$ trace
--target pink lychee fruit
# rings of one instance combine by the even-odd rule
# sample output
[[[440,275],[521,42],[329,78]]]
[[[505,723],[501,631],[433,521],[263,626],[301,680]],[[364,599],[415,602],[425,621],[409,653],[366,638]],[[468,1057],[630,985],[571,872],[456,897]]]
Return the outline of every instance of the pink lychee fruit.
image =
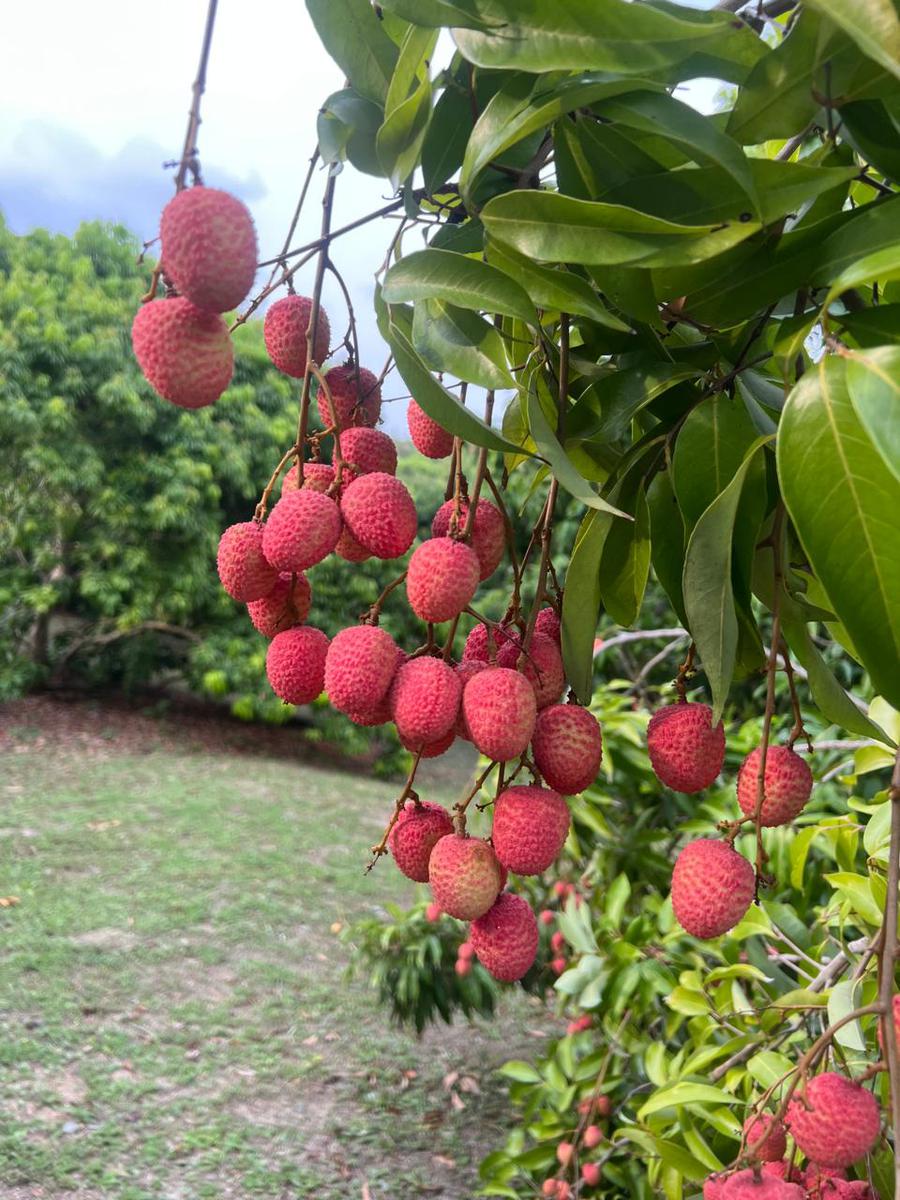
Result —
[[[415,803],[409,800],[402,810],[389,836],[388,845],[398,868],[406,877],[420,883],[429,882],[428,863],[435,844],[443,837],[452,834],[453,826],[449,813],[440,805],[430,802]]]
[[[592,1124],[585,1129],[583,1137],[583,1144],[588,1149],[593,1149],[603,1141],[604,1137],[603,1131],[599,1126]]]
[[[397,670],[392,683],[390,694],[391,711],[400,737],[414,746],[437,741],[454,728],[457,718],[462,688],[460,681],[452,667],[441,659],[427,656],[407,660]]]
[[[418,754],[421,759],[430,759],[438,757],[447,752],[456,739],[455,729],[451,729],[435,741],[415,743],[401,737],[400,740],[405,749],[414,754]]]
[[[522,653],[518,642],[509,641],[500,648],[497,659],[498,666],[520,670],[534,687],[538,710],[559,700],[565,687],[565,675],[561,653],[558,644],[546,635],[534,633],[520,668],[518,664]]]
[[[530,905],[520,896],[504,891],[498,895],[494,904],[483,916],[473,921],[470,930],[470,938],[478,958],[492,976],[501,981],[511,982],[522,978],[531,967],[536,957],[539,939],[536,919]]]
[[[583,1164],[581,1172],[584,1183],[590,1187],[595,1187],[599,1186],[602,1176],[602,1170],[599,1164],[591,1162]]]
[[[246,607],[252,623],[261,634],[270,639],[293,626],[305,622],[309,614],[312,597],[309,583],[304,574],[281,573],[269,593],[260,599],[249,602]]]
[[[318,462],[305,462],[304,467],[304,473],[303,488],[325,493],[334,482],[335,475],[333,467],[329,464]],[[295,463],[282,478],[281,491],[282,496],[287,491],[296,490],[298,470]],[[345,486],[355,475],[350,473],[346,463],[342,476],[342,482]]]
[[[429,859],[429,881],[434,899],[446,913],[461,920],[475,921],[489,910],[497,898],[501,885],[501,868],[492,847],[484,840],[453,833],[440,838],[434,846]],[[481,959],[480,948],[473,929],[470,937]]]
[[[463,713],[474,745],[491,760],[506,761],[517,757],[525,751],[533,733],[537,711],[534,691],[527,679],[521,673],[506,668],[492,667],[477,674],[466,683],[462,703]]]
[[[258,600],[270,593],[278,579],[278,571],[267,562],[263,554],[263,526],[254,520],[229,526],[221,535],[217,553],[217,567],[220,580],[226,592],[236,600],[243,602]]]
[[[166,275],[179,292],[199,308],[216,313],[231,311],[243,301],[253,285],[257,261],[257,240],[252,217],[244,204],[228,192],[202,186],[194,186],[178,193],[164,208],[160,223],[161,265]]]
[[[455,972],[458,976],[463,977],[469,974],[472,969],[472,961],[467,959],[457,959],[454,965]]]
[[[180,407],[194,409],[210,405],[227,389],[232,377],[234,360],[232,343],[225,322],[217,314],[199,309],[184,297],[147,302],[138,311],[132,324],[132,343],[135,356],[146,379],[160,396]]]
[[[834,1190],[837,1183],[847,1180],[847,1173],[843,1168],[829,1167],[810,1162],[806,1167],[802,1175],[802,1182],[810,1200],[825,1200],[829,1197],[834,1197]]]
[[[543,1181],[542,1188],[542,1195],[546,1197],[556,1197],[557,1191],[557,1179],[547,1179]]]
[[[688,933],[702,939],[714,938],[733,928],[745,915],[755,895],[755,876],[751,863],[722,840],[700,839],[686,845],[678,855],[673,870],[671,896],[675,917]]]
[[[408,564],[406,586],[410,606],[421,620],[431,623],[439,623],[450,620],[459,615],[471,602],[479,583],[479,562],[474,550],[464,543],[447,537],[436,537],[421,543],[413,552]]]
[[[561,628],[559,615],[553,607],[546,607],[539,612],[534,627],[536,632],[549,637],[559,645],[561,638]]]
[[[475,952],[474,945],[469,941],[464,941],[459,945],[457,953],[459,958],[466,959],[473,959]]]
[[[566,943],[565,935],[560,931],[555,931],[551,938],[551,947],[555,952],[559,952],[565,949]]]
[[[307,331],[311,317],[312,302],[311,298],[295,295],[288,295],[272,304],[266,312],[264,323],[264,338],[267,351],[274,365],[282,372],[294,378],[303,378],[307,363]],[[315,362],[320,365],[328,355],[330,332],[328,317],[320,306],[314,338],[313,353]]]
[[[561,1166],[567,1167],[573,1156],[574,1150],[573,1144],[567,1141],[564,1141],[559,1143],[556,1149],[556,1157]]]
[[[492,654],[495,659],[500,647],[510,640],[511,631],[496,625],[491,631],[486,625],[479,623],[472,629],[467,637],[463,655],[463,661],[480,661],[486,663],[491,662]]]
[[[335,547],[335,554],[344,560],[350,562],[358,563],[372,558],[371,553],[357,541],[345,523],[342,529],[341,534]]]
[[[332,705],[342,713],[372,711],[386,695],[402,657],[401,652],[391,636],[386,630],[374,625],[357,625],[339,631],[329,645],[325,671],[325,689]]]
[[[285,492],[272,510],[265,526],[263,537],[263,552],[268,562],[281,571],[303,571],[321,561],[334,550],[342,529],[340,511],[336,503],[325,494],[305,487]]]
[[[761,825],[771,827],[789,824],[797,817],[810,797],[813,781],[811,770],[805,760],[787,746],[769,745],[767,749],[765,769],[764,794],[761,812]],[[747,816],[753,816],[756,810],[761,748],[757,747],[749,754],[740,767],[737,779],[737,799],[742,812]]]
[[[495,801],[493,817],[492,839],[497,857],[511,872],[523,875],[536,875],[547,869],[560,854],[569,829],[570,815],[567,803],[557,791],[537,785],[521,785],[508,788],[501,792]]]
[[[552,924],[556,920],[556,915],[552,910],[544,909],[539,914],[539,920],[541,924],[548,925]]]
[[[310,703],[320,695],[324,686],[325,661],[328,647],[328,639],[322,631],[310,626],[298,626],[277,634],[269,644],[266,660],[266,671],[269,682],[276,695],[286,702],[297,705]]]
[[[484,499],[478,499],[471,534],[470,543],[478,558],[480,566],[480,581],[485,580],[496,570],[502,560],[506,544],[505,526],[502,514],[496,506]],[[432,522],[432,533],[435,538],[449,535],[455,500],[450,499],[437,510]],[[469,503],[463,499],[460,504],[457,534],[461,536],[466,526],[469,510]]]
[[[805,1099],[795,1093],[787,1109],[786,1124],[796,1144],[807,1157],[820,1166],[845,1168],[871,1151],[880,1133],[880,1115],[878,1103],[874,1095],[859,1084],[835,1072],[825,1072],[816,1076],[806,1084]]]
[[[436,922],[442,915],[442,910],[440,905],[435,902],[430,902],[425,909],[425,917],[428,922]]]
[[[356,475],[378,472],[395,475],[397,466],[397,450],[394,441],[384,432],[365,426],[355,426],[342,431],[339,438],[341,453],[345,461],[345,472],[347,463]]]
[[[553,704],[538,712],[532,743],[535,764],[549,786],[564,795],[575,795],[585,790],[595,779],[599,770],[602,754],[602,739],[600,724],[589,710],[574,704]]]
[[[341,501],[341,512],[349,530],[357,542],[377,558],[388,559],[405,554],[415,538],[417,529],[417,516],[414,501],[402,482],[385,472],[373,472],[354,479],[344,491]]]
[[[720,721],[713,729],[711,722],[712,712],[708,705],[682,702],[659,709],[650,720],[647,735],[649,757],[654,771],[661,782],[674,790],[691,794],[710,786],[719,774],[724,760],[725,748],[724,729]]]
[[[332,405],[329,406],[324,388],[319,388],[317,401],[320,419],[324,428],[330,428],[337,424],[342,430],[357,425],[374,426],[379,419],[381,408],[381,389],[376,376],[366,368],[359,367],[358,379],[356,369],[347,363],[329,369],[324,377],[331,395]]]
[[[392,720],[390,708],[389,692],[374,708],[347,714],[352,723],[365,727],[373,727],[385,724]]]
[[[551,967],[555,974],[562,974],[567,968],[568,964],[566,959],[561,956],[557,956],[551,962]]]
[[[804,1200],[804,1193],[801,1187],[773,1176],[759,1173],[751,1169],[745,1169],[729,1176],[725,1182],[720,1194],[722,1200]]]
[[[768,1175],[791,1182],[802,1183],[802,1174],[798,1168],[794,1167],[788,1158],[783,1160],[774,1162],[763,1162],[760,1168],[763,1174]]]
[[[409,400],[407,418],[411,440],[416,449],[426,457],[433,459],[443,459],[451,454],[453,446],[453,435],[447,432],[422,409],[414,400]]]
[[[722,1200],[722,1195],[728,1176],[720,1173],[716,1173],[707,1177],[703,1184],[702,1192],[703,1200]]]
[[[746,1149],[760,1162],[776,1162],[784,1157],[786,1150],[786,1139],[784,1127],[781,1122],[770,1114],[762,1113],[757,1115],[752,1115],[745,1120],[743,1128]]]

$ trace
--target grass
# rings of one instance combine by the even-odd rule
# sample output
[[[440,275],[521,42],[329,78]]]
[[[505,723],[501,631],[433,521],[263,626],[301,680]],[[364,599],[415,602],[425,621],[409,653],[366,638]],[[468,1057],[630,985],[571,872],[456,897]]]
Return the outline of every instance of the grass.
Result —
[[[18,896],[18,905],[0,908],[0,1086],[4,1116],[0,1131],[0,1192],[11,1199],[226,1200],[233,1198],[469,1198],[477,1192],[477,1159],[500,1141],[509,1116],[494,1066],[535,1046],[528,1029],[547,1022],[521,995],[510,995],[495,1023],[431,1030],[421,1042],[390,1027],[365,981],[345,978],[348,949],[334,931],[389,900],[411,900],[414,891],[387,862],[364,876],[365,847],[377,840],[394,788],[351,774],[264,759],[166,750],[142,753],[64,748],[27,736],[14,752],[0,754],[0,896]]]

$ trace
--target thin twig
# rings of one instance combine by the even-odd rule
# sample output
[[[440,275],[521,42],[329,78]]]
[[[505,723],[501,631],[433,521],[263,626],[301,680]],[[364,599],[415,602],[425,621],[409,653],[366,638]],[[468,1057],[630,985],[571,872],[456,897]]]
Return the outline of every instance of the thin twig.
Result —
[[[202,183],[197,144],[199,127],[201,123],[200,110],[201,100],[205,90],[207,70],[218,0],[209,0],[197,75],[192,88],[192,100],[182,153],[175,179],[176,194],[185,188],[187,171],[190,171],[196,183]]]

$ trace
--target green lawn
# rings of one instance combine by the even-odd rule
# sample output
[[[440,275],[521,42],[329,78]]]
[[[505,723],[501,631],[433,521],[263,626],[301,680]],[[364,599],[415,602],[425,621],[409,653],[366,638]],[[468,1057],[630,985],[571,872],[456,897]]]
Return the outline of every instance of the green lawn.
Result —
[[[390,1027],[365,982],[345,978],[348,948],[332,930],[391,900],[406,901],[415,893],[386,860],[365,876],[365,847],[378,838],[395,789],[353,773],[236,754],[193,753],[181,746],[141,751],[87,748],[17,728],[6,709],[7,739],[0,760],[0,896],[18,896],[18,905],[0,908],[0,1194],[9,1199],[194,1200],[379,1197],[471,1198],[477,1190],[476,1161],[500,1139],[509,1116],[494,1065],[534,1048],[549,1019],[520,994],[511,995],[493,1024],[434,1029],[421,1042]]]

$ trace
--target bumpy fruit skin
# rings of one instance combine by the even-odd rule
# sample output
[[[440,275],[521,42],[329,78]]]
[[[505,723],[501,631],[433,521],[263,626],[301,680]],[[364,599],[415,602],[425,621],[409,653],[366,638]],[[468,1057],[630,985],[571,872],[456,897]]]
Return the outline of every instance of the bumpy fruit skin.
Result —
[[[270,643],[266,659],[267,676],[275,694],[285,702],[298,705],[310,703],[320,695],[324,686],[325,661],[328,647],[328,639],[322,631],[310,626],[299,626],[277,634]]]
[[[345,523],[335,548],[335,552],[338,556],[346,561],[356,563],[366,561],[372,557],[371,553],[355,539]]]
[[[602,1177],[602,1170],[598,1163],[585,1163],[582,1167],[582,1178],[587,1186],[591,1187],[595,1187],[599,1185]]]
[[[501,892],[490,909],[478,919],[473,920],[470,930],[470,940],[480,961],[492,976],[501,981],[511,982],[522,978],[532,966],[537,953],[539,938],[537,922],[529,904],[521,897],[509,892]]]
[[[549,786],[564,795],[574,795],[580,793],[594,781],[599,770],[602,754],[602,738],[600,724],[589,710],[574,704],[554,704],[539,710],[532,740],[532,749],[536,766]]]
[[[264,322],[264,338],[267,351],[274,365],[282,372],[294,378],[302,378],[306,370],[307,356],[307,333],[312,305],[311,298],[289,294],[268,307]],[[320,308],[314,338],[313,350],[315,362],[320,365],[328,355],[330,332],[329,321],[324,309]]]
[[[263,526],[256,521],[237,523],[229,527],[221,534],[217,554],[217,567],[220,580],[226,592],[236,600],[243,602],[259,600],[272,590],[278,579],[278,571],[264,559],[262,546],[263,538]]]
[[[533,734],[537,711],[534,691],[524,675],[510,669],[497,667],[480,672],[467,682],[463,693],[462,710],[473,744],[490,759],[504,761],[517,757],[524,752]]]
[[[453,833],[443,836],[433,847],[429,861],[429,881],[434,899],[443,911],[461,920],[475,921],[492,907],[500,891],[502,881],[500,865],[490,845],[483,840]],[[473,926],[470,939],[481,957]]]
[[[763,1162],[760,1168],[763,1174],[772,1176],[779,1179],[798,1183],[802,1182],[802,1174],[799,1169],[794,1167],[788,1159],[776,1162]]]
[[[835,1198],[835,1188],[837,1184],[847,1179],[846,1171],[842,1168],[828,1167],[811,1162],[807,1166],[802,1176],[802,1182],[809,1200],[824,1200],[828,1197]]]
[[[250,291],[256,274],[257,242],[253,220],[246,206],[234,196],[217,189],[195,186],[178,193],[166,206],[160,222],[161,262],[164,271],[180,293],[198,307],[216,313],[228,312],[238,306]]]
[[[751,863],[723,841],[710,839],[700,839],[685,846],[679,854],[674,865],[671,892],[673,909],[677,920],[689,934],[702,939],[714,938],[733,928],[745,915],[755,895],[755,877]]]
[[[540,610],[535,623],[535,632],[549,637],[559,645],[561,639],[561,627],[559,615],[553,608],[548,607]]]
[[[786,1137],[783,1125],[770,1114],[762,1114],[748,1117],[743,1126],[746,1148],[753,1151],[757,1160],[761,1162],[776,1162],[782,1159],[786,1151]]]
[[[374,708],[346,714],[353,723],[363,727],[373,727],[382,725],[392,721],[389,698],[389,693]]]
[[[764,796],[761,812],[761,824],[767,828],[788,824],[797,817],[810,797],[813,781],[811,770],[805,760],[787,746],[771,745],[767,748],[765,771]],[[752,816],[756,810],[761,750],[758,746],[749,754],[740,767],[737,780],[737,797],[740,808],[745,815]]]
[[[358,382],[355,368],[346,363],[335,367],[324,374],[331,395],[333,407],[329,406],[324,389],[320,387],[317,397],[319,416],[324,428],[330,428],[337,423],[342,430],[353,426],[374,426],[379,419],[381,408],[381,389],[376,376],[366,368],[359,367]]]
[[[425,913],[425,918],[430,922],[438,921],[442,915],[442,910],[440,905],[432,901],[426,908]]]
[[[491,660],[491,649],[489,641],[489,631],[487,626],[479,623],[472,629],[467,637],[463,655],[463,662],[472,660],[487,663]],[[512,636],[518,637],[518,632],[499,627],[495,627],[491,632],[493,641],[493,654],[495,659],[499,648],[508,642]]]
[[[786,1124],[795,1142],[806,1156],[821,1167],[846,1167],[864,1156],[874,1145],[880,1131],[880,1115],[878,1103],[874,1096],[860,1085],[835,1072],[824,1072],[810,1080],[806,1087],[807,1108],[800,1097],[794,1095],[788,1106]]]
[[[771,1175],[761,1174],[757,1177],[757,1173],[752,1169],[745,1169],[729,1176],[719,1194],[722,1200],[804,1200],[804,1193],[802,1188],[796,1184],[787,1182]]]
[[[451,455],[453,444],[453,435],[444,430],[441,426],[425,413],[415,400],[409,400],[407,412],[407,419],[411,439],[416,449],[426,457],[433,459],[442,459]]]
[[[421,759],[429,759],[438,757],[447,752],[456,739],[455,729],[451,729],[435,741],[415,743],[400,737],[401,743],[405,749],[414,754],[419,754]]]
[[[389,633],[380,627],[371,625],[359,625],[344,629],[337,633],[329,645],[325,671],[325,690],[333,707],[344,713],[374,711],[387,694],[402,657],[401,652]]]
[[[505,789],[496,799],[493,816],[492,839],[497,858],[513,873],[525,875],[536,875],[547,869],[558,856],[561,851],[569,829],[570,815],[567,803],[557,791],[537,785],[520,785]]]
[[[703,1200],[721,1200],[724,1187],[728,1177],[722,1174],[712,1174],[704,1182],[702,1192]]]
[[[453,668],[440,659],[432,657],[419,657],[404,662],[397,671],[391,687],[390,698],[391,711],[401,739],[415,746],[436,741],[453,729],[457,719],[462,689],[462,685]]]
[[[470,543],[480,562],[480,581],[487,579],[497,568],[502,560],[506,544],[504,520],[498,508],[485,499],[479,499],[471,532]],[[454,499],[445,502],[437,511],[432,522],[432,533],[434,537],[445,537],[449,532],[454,506]],[[463,499],[460,504],[458,532],[462,532],[468,521],[469,503]]]
[[[226,324],[217,314],[200,310],[184,297],[147,302],[138,311],[132,324],[132,344],[136,359],[146,379],[160,396],[180,407],[194,409],[210,405],[227,389],[233,374],[233,348]]]
[[[340,435],[340,449],[346,464],[350,464],[356,475],[378,472],[394,475],[397,467],[397,450],[394,441],[384,432],[364,426],[346,428]]]
[[[335,479],[334,468],[329,464],[318,462],[305,462],[304,467],[304,473],[303,488],[324,493],[328,491]],[[295,463],[282,478],[281,489],[281,496],[289,491],[296,490],[297,468]],[[345,463],[342,472],[342,489],[356,477],[356,473]]]
[[[305,488],[285,492],[273,508],[265,527],[263,538],[263,552],[268,562],[281,571],[303,571],[321,561],[334,550],[341,532],[341,517],[339,508],[331,498],[320,492]]]
[[[341,512],[348,528],[354,539],[371,554],[380,559],[388,559],[404,555],[415,539],[417,528],[417,516],[414,502],[403,483],[385,472],[373,472],[354,479],[344,491],[341,501]]]
[[[411,607],[417,616],[425,622],[438,623],[450,620],[459,615],[470,603],[476,592],[479,580],[479,560],[473,549],[464,543],[447,537],[436,537],[419,544],[409,560],[406,583],[407,596]]]
[[[407,878],[421,883],[428,882],[428,865],[432,850],[440,839],[453,833],[452,819],[446,809],[439,805],[429,802],[422,802],[418,805],[409,800],[401,812],[389,836],[388,845],[398,868]]]
[[[722,767],[725,751],[725,735],[721,722],[713,729],[711,725],[712,711],[706,704],[677,703],[658,710],[651,719],[648,728],[648,751],[653,770],[663,784],[677,791],[692,794],[705,788],[714,782]]]
[[[532,638],[525,658],[520,669],[534,688],[538,710],[559,700],[565,686],[565,676],[561,653],[558,644],[547,636],[535,633]],[[499,649],[497,660],[499,666],[516,669],[521,653],[519,642],[510,640]]]
[[[260,599],[247,603],[247,609],[252,623],[261,634],[270,639],[292,626],[303,623],[309,615],[312,597],[309,583],[304,574],[281,573],[270,593]]]

